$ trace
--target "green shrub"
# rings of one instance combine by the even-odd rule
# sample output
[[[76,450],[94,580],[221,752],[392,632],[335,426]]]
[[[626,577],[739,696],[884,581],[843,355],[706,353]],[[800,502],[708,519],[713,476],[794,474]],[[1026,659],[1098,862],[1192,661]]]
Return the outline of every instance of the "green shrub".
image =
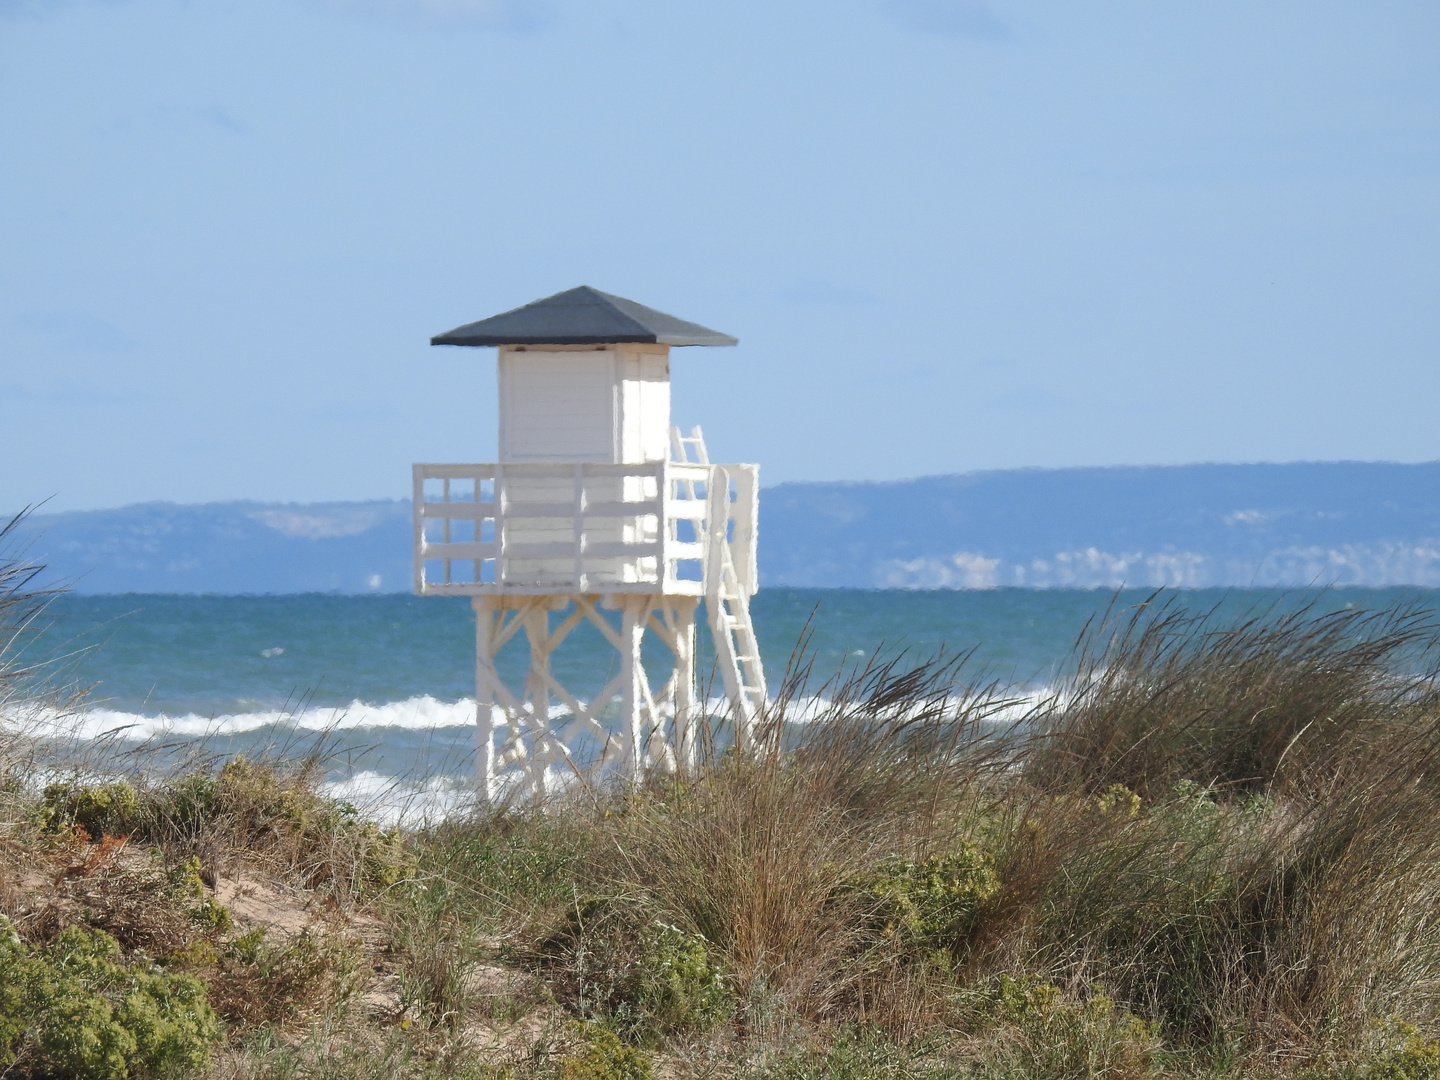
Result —
[[[1364,1068],[1361,1074],[1364,1080],[1440,1080],[1440,1039],[1427,1038],[1412,1025],[1402,1022],[1393,1022],[1387,1026],[1392,1044],[1380,1050]]]
[[[0,918],[0,1060],[9,1075],[80,1080],[119,1080],[131,1076],[173,1077],[203,1068],[220,1033],[220,1024],[206,999],[203,985],[193,977],[144,970],[124,963],[117,942],[102,931],[70,926],[39,953],[29,953],[8,923]]]
[[[222,815],[229,816],[244,842],[253,843],[266,837],[304,834],[307,822],[307,800],[295,791],[282,785],[275,769],[269,765],[253,763],[238,755],[224,765],[216,778],[210,804],[203,809],[212,817]],[[197,810],[200,806],[198,797],[204,790],[203,785],[196,784]]]
[[[1141,797],[1122,784],[1110,784],[1099,796],[1096,801],[1096,807],[1106,817],[1120,822],[1133,820],[1139,816],[1142,805]]]
[[[397,829],[386,829],[360,819],[353,806],[331,803],[300,782],[289,780],[273,766],[238,756],[230,760],[213,776],[199,772],[143,793],[137,814],[139,833],[149,842],[186,847],[201,841],[256,855],[277,856],[290,863],[308,887],[330,884],[347,894],[385,888],[416,875],[417,860]]]
[[[190,917],[210,936],[221,934],[232,927],[232,916],[224,905],[205,895],[201,859],[197,856],[191,856],[166,870],[165,875],[171,896],[177,899],[199,901],[189,908]]]
[[[652,1068],[648,1055],[642,1050],[625,1045],[615,1033],[604,1027],[592,1024],[576,1024],[573,1029],[578,1045],[559,1061],[559,1074],[563,1080],[652,1080]]]
[[[68,832],[78,827],[97,840],[104,835],[123,836],[135,830],[140,814],[140,803],[134,787],[124,781],[86,785],[73,780],[49,784],[44,791],[37,821],[44,830],[51,832]]]
[[[1160,1041],[1155,1026],[1130,1013],[1097,988],[1081,999],[1067,995],[1059,988],[1033,977],[1013,978],[1002,976],[981,991],[974,1015],[978,1024],[991,1030],[985,1054],[988,1074],[1026,1080],[1140,1080],[1156,1073]]]
[[[897,1044],[880,1031],[850,1026],[839,1031],[832,1041],[785,1054],[778,1060],[741,1073],[748,1080],[937,1080],[976,1076],[971,1072],[933,1057],[930,1052],[934,1047],[921,1044],[910,1046]]]
[[[367,890],[381,890],[416,877],[418,873],[419,860],[397,828],[384,829],[372,822],[361,821],[352,813],[341,812],[333,824],[342,841],[356,850],[358,855],[358,884]]]
[[[712,959],[708,943],[703,936],[656,919],[642,932],[642,948],[636,963],[633,983],[635,1001],[652,1025],[668,1033],[686,1030],[709,1030],[723,1018],[730,1007],[724,978]]]
[[[879,911],[885,935],[897,939],[905,948],[919,951],[940,962],[949,962],[963,947],[979,913],[999,891],[1000,883],[992,855],[968,844],[949,854],[933,856],[919,862],[894,856],[881,863],[871,884],[871,891],[880,902]]]
[[[213,816],[220,791],[220,783],[214,778],[204,773],[194,773],[186,776],[160,790],[153,798],[153,808],[157,817],[171,825],[183,828],[205,825]]]
[[[577,901],[570,910],[565,927],[540,946],[542,954],[558,987],[581,1017],[605,1020],[631,1042],[651,1044],[660,1036],[710,1030],[726,1016],[731,1006],[722,972],[712,956],[710,945],[702,935],[645,915],[635,899],[594,897]]]
[[[982,1014],[992,1020],[1014,1024],[1024,1024],[1046,1015],[1056,1004],[1063,994],[1059,988],[1034,976],[1022,976],[1017,978],[1001,974],[987,989],[983,998]]]
[[[307,1015],[317,1015],[348,999],[357,990],[362,958],[357,943],[335,935],[304,931],[277,942],[267,942],[264,929],[257,929],[221,945],[209,955],[177,958],[181,963],[191,961],[204,977],[213,1006],[227,1021],[245,1027],[282,1023]]]

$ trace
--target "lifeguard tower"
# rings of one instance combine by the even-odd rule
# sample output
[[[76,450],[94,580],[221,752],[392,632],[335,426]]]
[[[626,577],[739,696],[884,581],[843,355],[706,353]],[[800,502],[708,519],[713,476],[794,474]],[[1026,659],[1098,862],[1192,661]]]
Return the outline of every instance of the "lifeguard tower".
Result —
[[[710,464],[699,426],[687,437],[670,424],[669,354],[672,347],[735,345],[737,339],[584,285],[436,336],[431,344],[498,348],[499,460],[488,464],[418,464],[413,467],[415,592],[424,596],[470,596],[476,615],[477,782],[487,800],[507,790],[540,795],[566,771],[588,778],[611,766],[634,778],[647,769],[692,766],[700,706],[696,696],[695,635],[697,608],[704,601],[738,745],[748,745],[766,686],[747,601],[756,591],[757,466]],[[618,674],[588,699],[559,683],[550,658],[582,620],[594,625],[619,655]],[[528,642],[529,664],[523,687],[512,689],[499,677],[494,657],[519,632]],[[674,662],[658,692],[641,662],[642,642],[647,632],[663,642]],[[602,711],[619,696],[618,723],[602,724]]]

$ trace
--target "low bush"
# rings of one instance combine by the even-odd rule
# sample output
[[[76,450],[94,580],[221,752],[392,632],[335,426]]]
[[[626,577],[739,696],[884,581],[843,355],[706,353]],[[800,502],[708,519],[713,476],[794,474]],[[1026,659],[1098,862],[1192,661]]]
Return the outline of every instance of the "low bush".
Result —
[[[614,1028],[630,1042],[655,1046],[663,1037],[708,1032],[734,1009],[710,943],[701,935],[656,918],[644,902],[632,897],[591,897],[571,904],[563,928],[544,941],[538,949],[540,963],[562,995],[561,1000],[582,1018],[598,1020]]]
[[[308,930],[277,941],[269,941],[264,930],[253,930],[230,941],[172,956],[172,966],[192,973],[205,983],[209,999],[220,1016],[242,1030],[268,1024],[282,1024],[329,1015],[349,1000],[357,990],[362,959],[356,943],[342,936]]]
[[[265,863],[293,874],[305,887],[327,889],[345,901],[373,894],[416,874],[416,857],[396,829],[384,829],[362,818],[355,809],[321,797],[304,765],[286,774],[273,764],[252,762],[240,755],[226,762],[215,775],[200,772],[138,788],[125,781],[87,783],[75,778],[47,786],[36,817],[42,829],[55,834],[81,830],[81,836],[98,840],[107,835],[159,846],[176,859],[203,858],[207,866],[235,859]]]
[[[1358,1067],[1347,1070],[1362,1080],[1440,1080],[1440,1039],[1427,1037],[1411,1024],[1393,1021],[1380,1026],[1383,1033],[1381,1044],[1369,1061]]]
[[[649,1057],[643,1050],[625,1045],[614,1032],[603,1026],[592,1024],[578,1024],[573,1026],[569,1034],[573,1044],[558,1060],[556,1070],[559,1080],[651,1080],[653,1072]]]
[[[98,840],[105,835],[118,837],[127,836],[139,825],[141,805],[134,787],[125,781],[95,784],[85,784],[75,780],[52,783],[45,788],[37,816],[37,824],[49,832],[68,832],[80,827],[87,836]]]
[[[40,951],[27,950],[8,922],[0,918],[0,1062],[8,1076],[85,1080],[121,1080],[126,1077],[171,1077],[191,1074],[204,1067],[221,1034],[220,1024],[206,998],[203,985],[194,977],[151,970],[142,961],[127,964],[122,960],[118,943],[103,931],[69,927]]]
[[[201,878],[201,864],[195,856],[166,867],[158,851],[146,859],[104,862],[91,872],[71,878],[71,894],[83,903],[84,921],[107,932],[128,950],[141,950],[153,956],[161,957],[199,941],[214,941],[231,928],[231,916],[227,909],[206,894]]]
[[[999,893],[1000,881],[992,855],[966,843],[949,853],[931,856],[918,862],[894,855],[881,863],[869,888],[879,902],[877,913],[883,935],[893,939],[907,952],[918,952],[929,959],[947,966],[963,956],[980,911]]]
[[[982,1075],[1017,1080],[1137,1080],[1157,1074],[1161,1041],[1155,1027],[1116,1004],[1112,998],[1094,988],[1080,998],[1067,995],[1056,987],[1033,978],[1014,979],[1003,975],[982,994],[975,1018],[987,1036],[979,1055]]]

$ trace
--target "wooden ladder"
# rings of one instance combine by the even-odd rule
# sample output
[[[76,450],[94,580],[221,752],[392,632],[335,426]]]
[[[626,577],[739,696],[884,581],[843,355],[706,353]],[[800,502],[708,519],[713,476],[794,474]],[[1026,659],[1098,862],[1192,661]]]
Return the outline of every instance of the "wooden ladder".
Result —
[[[670,431],[672,446],[672,460],[678,463],[709,465],[709,461],[700,425],[695,425],[689,436],[682,435],[678,426],[671,426]],[[693,463],[690,458],[690,450],[695,450],[696,455]]]
[[[712,466],[707,489],[707,520],[709,543],[704,569],[704,590],[707,612],[717,659],[734,714],[737,748],[743,751],[751,749],[756,721],[765,705],[766,686],[759,648],[748,604],[748,593],[738,577],[728,538],[729,476],[724,467]]]
[[[730,545],[729,530],[729,475],[723,467],[710,465],[701,429],[697,424],[689,436],[682,435],[678,427],[671,427],[671,441],[675,462],[708,466],[706,524],[708,541],[704,563],[704,595],[717,661],[734,714],[737,748],[748,751],[754,739],[754,727],[766,700],[766,685],[761,658],[748,603],[748,591],[739,579]],[[686,481],[689,498],[696,497],[693,483]]]

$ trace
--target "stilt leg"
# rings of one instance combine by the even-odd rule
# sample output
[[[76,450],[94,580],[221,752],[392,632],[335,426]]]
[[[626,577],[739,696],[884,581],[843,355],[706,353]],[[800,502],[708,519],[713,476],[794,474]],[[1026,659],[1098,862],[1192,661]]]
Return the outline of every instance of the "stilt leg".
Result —
[[[698,599],[678,599],[674,603],[675,668],[673,697],[674,707],[673,725],[677,768],[683,774],[692,774],[695,767],[695,726],[698,719],[695,698],[695,619]]]
[[[491,647],[495,605],[492,598],[477,596],[471,599],[476,619],[476,781],[478,795],[486,806],[491,805],[495,797],[496,767],[494,737],[494,683],[496,675]]]
[[[548,728],[549,714],[549,690],[544,678],[544,672],[548,669],[549,639],[549,615],[544,604],[535,603],[525,612],[524,627],[530,650],[530,666],[525,689],[525,701],[528,712],[530,768],[530,787],[533,795],[542,798],[547,794],[547,771],[554,755]]]
[[[665,597],[657,601],[649,595],[610,595],[605,606],[621,610],[620,628],[596,610],[597,595],[577,594],[569,597],[521,598],[474,597],[472,603],[476,618],[476,772],[479,797],[491,805],[499,798],[507,776],[519,781],[514,793],[543,799],[554,785],[553,769],[577,772],[585,781],[610,769],[632,781],[640,779],[648,767],[694,773],[703,708],[697,700],[695,656],[699,597]],[[619,671],[587,705],[555,679],[550,656],[575,627],[589,620],[618,653]],[[529,649],[529,666],[523,687],[517,695],[499,678],[494,656],[513,635],[523,630]],[[647,626],[673,651],[675,667],[659,695],[653,697],[642,659],[642,645]],[[575,761],[577,739],[597,739],[605,747],[598,762]],[[618,730],[602,725],[598,717],[617,693],[620,698]],[[567,724],[552,729],[549,712],[552,693],[572,715]],[[564,604],[574,605],[552,631],[549,612]]]
[[[622,610],[621,647],[622,682],[621,691],[621,721],[623,725],[624,751],[623,769],[629,779],[634,780],[641,776],[644,749],[642,726],[642,714],[645,697],[640,681],[645,677],[640,655],[644,626],[648,613],[648,597],[626,596]]]

